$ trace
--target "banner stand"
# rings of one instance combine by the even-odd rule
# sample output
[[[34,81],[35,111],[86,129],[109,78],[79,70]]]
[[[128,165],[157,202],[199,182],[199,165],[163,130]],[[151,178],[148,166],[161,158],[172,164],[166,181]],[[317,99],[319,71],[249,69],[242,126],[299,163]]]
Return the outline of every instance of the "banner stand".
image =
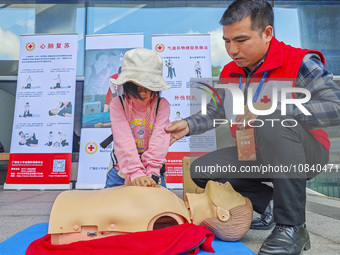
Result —
[[[68,184],[8,184],[4,183],[4,185],[3,189],[6,190],[68,190],[72,189],[72,183]]]
[[[20,48],[17,83],[10,154],[6,182],[3,189],[31,189],[35,190],[56,189],[72,189],[70,181],[71,172],[74,116],[74,109],[76,86],[76,71],[78,38],[77,34],[33,34],[33,35],[20,35]]]
[[[202,79],[202,77],[208,79],[212,76],[211,59],[210,34],[192,34],[172,35],[168,34],[166,35],[152,35],[152,49],[156,51],[162,58],[163,62],[163,78],[172,88],[168,90],[162,91],[162,97],[166,98],[170,105],[170,122],[179,121],[199,111],[201,104],[201,98],[193,94],[193,90],[190,82],[192,78]],[[169,189],[183,189],[183,172],[182,161],[184,157],[190,157],[193,151],[204,152],[216,150],[216,140],[214,131],[204,133],[204,137],[195,142],[193,136],[186,136],[172,144],[169,148],[165,164],[167,177],[166,184]],[[205,141],[209,141],[211,148],[207,148]],[[202,90],[197,89],[198,93]],[[197,111],[193,110],[197,108]]]
[[[79,150],[79,159],[77,180],[75,189],[99,189],[104,188],[107,174],[110,162],[111,153],[114,145],[113,142],[104,148],[100,145],[102,141],[112,134],[109,109],[110,102],[114,97],[118,95],[118,86],[113,86],[110,81],[110,76],[118,77],[125,52],[131,49],[144,47],[144,33],[139,33],[135,34],[126,34],[86,35],[85,67],[84,78],[83,103],[82,119],[81,140]]]

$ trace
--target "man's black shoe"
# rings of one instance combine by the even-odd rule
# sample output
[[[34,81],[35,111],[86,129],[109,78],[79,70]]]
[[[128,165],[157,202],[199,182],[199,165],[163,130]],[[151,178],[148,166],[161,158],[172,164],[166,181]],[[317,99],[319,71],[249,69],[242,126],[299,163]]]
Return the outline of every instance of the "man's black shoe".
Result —
[[[268,230],[274,227],[275,223],[274,224],[273,207],[273,200],[271,200],[265,210],[260,216],[260,218],[256,218],[252,220],[251,224],[250,229],[263,230]]]
[[[277,224],[272,232],[266,239],[262,245],[258,254],[259,255],[301,255],[303,252],[303,250],[307,250],[311,248],[310,239],[305,224],[300,225],[296,226],[291,226],[281,225]]]

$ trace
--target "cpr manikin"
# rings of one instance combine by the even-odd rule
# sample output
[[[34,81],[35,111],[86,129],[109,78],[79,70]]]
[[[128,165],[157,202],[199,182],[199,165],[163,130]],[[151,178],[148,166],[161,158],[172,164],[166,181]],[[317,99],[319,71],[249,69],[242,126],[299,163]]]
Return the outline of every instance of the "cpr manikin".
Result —
[[[90,240],[120,234],[151,230],[172,225],[191,223],[205,226],[219,238],[226,241],[235,241],[243,237],[249,229],[252,217],[252,206],[249,200],[233,190],[229,183],[222,184],[217,182],[209,181],[203,194],[186,194],[188,202],[186,203],[169,190],[164,188],[129,186],[123,186],[106,189],[90,191],[66,191],[61,193],[55,201],[51,212],[48,232],[51,236],[51,244],[66,244],[82,240]]]

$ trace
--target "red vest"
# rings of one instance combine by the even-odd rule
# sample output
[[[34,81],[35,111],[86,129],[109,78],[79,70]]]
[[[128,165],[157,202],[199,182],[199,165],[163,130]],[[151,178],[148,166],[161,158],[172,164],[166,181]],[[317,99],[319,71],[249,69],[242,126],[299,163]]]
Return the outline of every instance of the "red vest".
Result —
[[[254,82],[258,85],[264,72],[268,71],[268,75],[259,95],[257,102],[270,102],[270,95],[272,94],[267,92],[271,90],[272,85],[276,85],[281,84],[287,87],[295,87],[295,84],[302,61],[304,57],[307,53],[314,53],[320,56],[322,63],[325,64],[325,59],[321,52],[312,50],[295,48],[278,41],[275,37],[273,37],[265,60],[256,72],[252,75],[250,86],[253,86],[252,82]],[[242,77],[242,83],[244,88],[245,78],[245,71],[233,61],[225,65],[221,73],[221,84],[232,83],[237,86],[241,75]],[[330,146],[330,142],[328,138],[328,134],[322,129],[312,130],[308,130],[329,152]],[[236,136],[237,125],[230,126],[232,137]],[[292,94],[292,98],[294,98],[295,94]],[[277,82],[273,82],[273,80],[277,80]],[[252,90],[256,91],[256,87]]]

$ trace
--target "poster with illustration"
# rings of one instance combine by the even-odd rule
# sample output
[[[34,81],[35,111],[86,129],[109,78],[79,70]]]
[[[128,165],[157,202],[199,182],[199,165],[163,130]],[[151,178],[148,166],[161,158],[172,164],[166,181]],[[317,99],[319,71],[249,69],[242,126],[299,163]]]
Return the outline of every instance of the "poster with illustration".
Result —
[[[76,76],[77,46],[77,34],[56,34],[54,35],[23,35],[20,39],[20,50],[15,108],[12,133],[9,165],[5,189],[70,189],[70,178],[72,151],[72,145],[74,118],[74,108]]]
[[[163,91],[161,95],[169,101],[171,110],[170,117],[170,121],[178,121],[190,116],[192,112],[192,107],[200,108],[201,98],[192,94],[190,80],[193,78],[211,78],[211,59],[210,38],[210,34],[186,34],[182,35],[152,35],[152,48],[163,58],[163,77],[168,84],[173,87],[169,90]],[[167,157],[166,167],[167,173],[167,186],[171,188],[182,188],[182,160],[184,156],[188,156],[192,151],[203,153],[209,151],[213,148],[216,148],[216,143],[209,143],[209,148],[202,146],[205,140],[199,139],[192,137],[184,137],[169,147],[169,151]],[[214,137],[214,133],[204,134],[204,139],[208,139],[212,141]]]
[[[105,148],[101,147],[100,143],[111,134],[111,127],[109,107],[111,100],[120,93],[121,87],[110,83],[110,77],[117,78],[120,72],[120,69],[125,52],[131,49],[144,47],[144,34],[111,34],[109,35],[91,35],[86,37],[85,68],[82,119],[81,140],[79,156],[78,175],[76,186],[77,189],[99,188],[104,188],[107,173],[110,161],[110,156],[111,152],[114,147],[113,141]]]

